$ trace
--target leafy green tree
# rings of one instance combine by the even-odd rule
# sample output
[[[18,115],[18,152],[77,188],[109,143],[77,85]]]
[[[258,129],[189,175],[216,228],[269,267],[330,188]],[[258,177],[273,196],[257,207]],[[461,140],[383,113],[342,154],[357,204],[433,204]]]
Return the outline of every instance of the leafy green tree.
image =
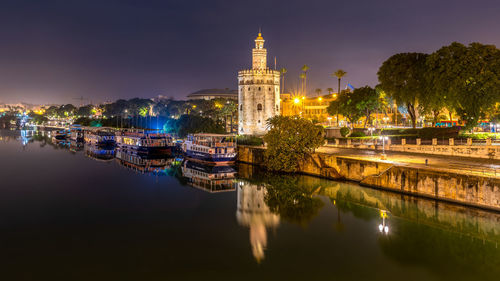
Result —
[[[224,133],[225,131],[222,122],[217,122],[210,118],[200,116],[192,115],[183,115],[178,119],[171,119],[165,123],[164,127],[165,131],[170,132],[176,133],[179,137],[184,137],[189,134],[200,133]]]
[[[448,46],[445,46],[430,55],[427,61],[428,75],[429,82],[436,91],[438,93],[445,96],[449,101],[454,110],[466,123],[466,127],[470,129],[476,125],[479,119],[491,112],[496,103],[500,101],[500,50],[493,45],[485,45],[478,43],[472,43],[468,46],[455,42]]]
[[[303,87],[303,91],[304,95],[308,96],[307,95],[307,71],[310,69],[309,66],[305,65],[303,65],[301,69],[303,71],[302,75],[303,73],[303,80],[304,82]]]
[[[368,86],[364,86],[366,87],[357,88],[352,92],[346,91],[342,91],[336,100],[330,102],[327,112],[332,115],[339,113],[348,118],[351,124],[357,122],[362,116],[366,117],[365,127],[372,112],[378,109],[380,105],[380,100],[376,90]]]
[[[318,97],[319,96],[320,96],[322,92],[322,89],[318,88],[316,89],[315,90],[315,91]]]
[[[293,116],[276,116],[269,119],[267,122],[269,129],[268,133],[264,136],[264,140],[267,144],[267,148],[265,152],[266,165],[269,170],[288,172],[292,172],[296,171],[300,160],[304,159],[307,154],[311,153],[317,148],[323,144],[324,140],[323,136],[324,132],[323,127],[314,125],[310,120]]]
[[[334,91],[333,88],[327,88],[326,90],[329,94],[329,95]]]
[[[425,94],[427,90],[425,76],[427,54],[419,53],[400,53],[392,56],[384,62],[377,73],[381,88],[400,105],[404,105],[406,108],[411,119],[413,128],[416,128],[416,106],[421,96]]]
[[[93,106],[91,105],[84,105],[86,106],[79,107],[76,112],[75,114],[78,116],[84,116],[88,117],[88,116],[92,115]]]

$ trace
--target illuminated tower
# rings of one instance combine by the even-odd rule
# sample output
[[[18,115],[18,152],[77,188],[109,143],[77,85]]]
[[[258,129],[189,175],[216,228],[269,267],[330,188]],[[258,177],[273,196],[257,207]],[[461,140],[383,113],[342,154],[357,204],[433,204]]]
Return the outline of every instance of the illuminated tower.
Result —
[[[252,51],[252,69],[242,70],[238,72],[238,98],[239,106],[238,110],[239,118],[239,134],[254,135],[261,135],[267,133],[266,120],[280,113],[280,75],[279,71],[267,68],[267,51],[264,47],[264,39],[260,32],[255,40],[255,47]]]

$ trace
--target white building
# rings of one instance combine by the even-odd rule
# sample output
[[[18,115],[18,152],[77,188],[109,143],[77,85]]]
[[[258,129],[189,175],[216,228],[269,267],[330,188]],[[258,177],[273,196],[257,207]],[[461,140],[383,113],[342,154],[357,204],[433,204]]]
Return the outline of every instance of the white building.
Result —
[[[280,71],[269,69],[267,66],[267,51],[264,47],[264,40],[260,32],[255,40],[255,47],[252,51],[252,69],[242,70],[238,72],[238,78],[239,126],[238,134],[253,135],[261,135],[267,132],[266,120],[280,113]]]

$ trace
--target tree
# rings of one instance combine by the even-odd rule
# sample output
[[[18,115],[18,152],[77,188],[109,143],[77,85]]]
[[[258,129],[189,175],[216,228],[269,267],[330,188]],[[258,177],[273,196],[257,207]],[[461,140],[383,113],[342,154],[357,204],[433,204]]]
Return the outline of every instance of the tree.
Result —
[[[413,128],[416,128],[416,108],[419,98],[424,95],[427,88],[424,76],[426,69],[426,60],[428,56],[427,54],[419,53],[400,53],[392,56],[384,62],[377,73],[381,88],[392,98],[396,100],[398,104],[405,106],[411,119]]]
[[[327,112],[332,115],[336,113],[340,113],[348,118],[351,124],[357,122],[362,116],[366,116],[365,127],[369,119],[372,112],[378,109],[380,105],[380,101],[379,96],[376,90],[368,86],[364,86],[366,87],[357,88],[352,92],[346,91],[342,91],[336,100],[330,102]]]
[[[168,132],[176,133],[179,137],[184,137],[189,134],[200,133],[224,133],[225,131],[224,127],[222,122],[217,122],[209,118],[200,116],[192,115],[183,115],[178,119],[171,119],[164,124],[164,129]]]
[[[318,88],[316,89],[315,90],[315,91],[317,95],[317,96],[321,95],[322,89]]]
[[[340,95],[341,91],[340,89],[341,85],[341,79],[348,73],[341,69],[339,69],[333,73],[332,76],[333,77],[337,77],[338,81],[338,95]],[[337,119],[337,128],[339,125],[339,120],[338,111],[336,114],[337,116],[336,121]]]
[[[287,69],[285,68],[281,68],[280,70],[282,81],[282,86],[281,84],[282,92],[283,94],[285,91],[285,74],[287,73]]]
[[[304,83],[303,90],[304,95],[307,96],[307,72],[310,68],[307,65],[303,65],[301,69],[304,73],[303,74]]]
[[[267,144],[267,148],[265,154],[266,165],[269,170],[277,171],[290,172],[296,171],[300,160],[303,160],[306,155],[313,152],[317,148],[322,145],[324,141],[323,137],[324,131],[322,127],[314,125],[312,122],[306,119],[293,116],[276,116],[269,119],[267,122],[269,129],[268,133],[264,136],[264,140]]]
[[[470,129],[474,127],[482,117],[491,112],[495,104],[500,101],[500,50],[493,45],[485,45],[478,43],[472,43],[467,46],[455,42],[448,46],[445,46],[430,55],[427,61],[427,66],[429,70],[428,77],[429,82],[438,94],[444,95],[449,102],[450,107],[466,122],[466,128]]]
[[[78,108],[75,114],[80,117],[82,116],[89,117],[91,115],[92,115],[93,106],[91,105],[86,105]]]
[[[329,94],[329,95],[333,92],[333,88],[327,88],[326,90]]]

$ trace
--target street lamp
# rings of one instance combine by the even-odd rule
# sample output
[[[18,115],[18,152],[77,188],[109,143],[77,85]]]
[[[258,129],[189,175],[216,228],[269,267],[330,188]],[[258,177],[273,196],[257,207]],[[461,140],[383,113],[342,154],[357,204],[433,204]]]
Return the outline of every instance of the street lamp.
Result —
[[[331,127],[331,123],[332,117],[327,117],[327,119],[329,122],[329,127]]]
[[[381,160],[386,160],[387,158],[385,152],[385,141],[389,139],[388,138],[387,136],[380,136],[379,139],[382,139],[383,143],[383,153],[381,155]]]

